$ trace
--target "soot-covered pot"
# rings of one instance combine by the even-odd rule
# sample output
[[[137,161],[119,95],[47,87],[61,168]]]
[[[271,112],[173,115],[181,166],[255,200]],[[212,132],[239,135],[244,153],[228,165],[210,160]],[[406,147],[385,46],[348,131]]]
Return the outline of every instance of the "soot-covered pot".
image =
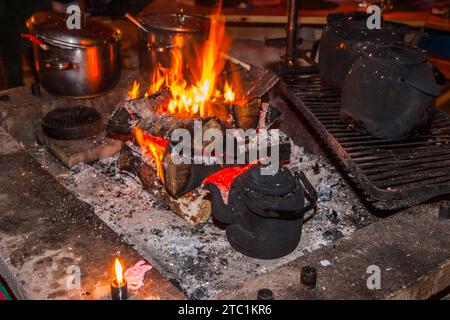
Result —
[[[322,37],[320,42],[319,63],[319,69],[321,78],[331,84],[341,89],[345,76],[350,69],[355,60],[360,57],[364,49],[369,45],[376,43],[402,42],[405,34],[409,32],[409,27],[405,25],[382,21],[381,25],[381,29],[368,30],[367,23],[368,15],[364,13],[354,13],[349,15],[339,14],[333,14],[328,16],[328,21],[322,33]]]
[[[377,138],[398,139],[403,139],[417,132],[427,128],[434,114],[434,99],[439,95],[443,88],[435,68],[428,62],[425,54],[421,49],[404,43],[375,45],[367,49],[366,53],[355,62],[345,80],[342,95],[340,114],[341,120],[357,130]]]
[[[304,214],[313,207],[317,199],[316,192],[303,173],[293,175],[286,167],[281,167],[275,175],[262,175],[260,166],[256,165],[236,176],[228,190],[224,190],[227,181],[231,181],[228,177],[233,168],[228,168],[216,173],[205,182],[205,188],[211,191],[213,195],[212,201],[213,217],[220,222],[226,224],[226,233],[229,242],[236,250],[250,257],[265,259],[275,259],[287,255],[295,249],[300,241]]]

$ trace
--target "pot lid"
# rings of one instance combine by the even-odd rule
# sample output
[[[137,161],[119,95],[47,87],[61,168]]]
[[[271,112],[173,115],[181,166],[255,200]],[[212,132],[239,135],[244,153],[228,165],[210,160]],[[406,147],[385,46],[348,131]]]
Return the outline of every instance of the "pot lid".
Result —
[[[139,22],[144,25],[148,29],[163,31],[182,33],[201,33],[208,30],[209,21],[205,18],[197,16],[180,13],[160,13],[156,14],[149,14],[143,15],[139,17]]]
[[[368,56],[385,60],[394,61],[404,65],[409,65],[422,63],[427,61],[426,53],[421,49],[410,44],[406,43],[389,43],[387,44],[375,44],[368,47],[366,53]]]
[[[239,176],[233,184],[230,193],[230,205],[235,210],[242,211],[244,206],[253,213],[267,218],[288,219],[299,219],[303,215],[305,207],[305,198],[303,190],[298,184],[296,179],[287,168],[283,166],[273,175],[265,175],[261,174],[261,166],[258,165],[253,167]]]
[[[27,26],[30,32],[38,38],[49,44],[73,47],[86,47],[98,45],[113,41],[119,41],[119,34],[112,29],[100,23],[94,21],[85,15],[81,15],[81,29],[68,29],[66,22],[70,16],[69,14],[53,12],[47,11],[49,12],[40,12],[33,14],[27,21]]]
[[[369,19],[370,15],[366,13],[357,12],[349,15],[337,15],[328,17],[328,23],[332,29],[334,29],[336,33],[349,40],[351,40],[381,42],[392,42],[399,41],[398,39],[408,33],[410,29],[407,25],[397,23],[389,22],[382,20],[381,23],[381,29],[368,29],[367,24],[367,20]]]
[[[261,174],[261,166],[254,166],[242,175],[243,180],[243,185],[249,189],[256,192],[264,195],[275,196],[282,196],[287,194],[291,192],[296,189],[296,182],[293,175],[291,173],[286,167],[282,167],[273,175],[265,175]]]

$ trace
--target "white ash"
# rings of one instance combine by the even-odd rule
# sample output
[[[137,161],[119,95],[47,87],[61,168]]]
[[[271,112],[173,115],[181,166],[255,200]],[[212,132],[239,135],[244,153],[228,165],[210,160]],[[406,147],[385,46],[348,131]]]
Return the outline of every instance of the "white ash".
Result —
[[[189,224],[168,210],[162,203],[143,190],[138,179],[126,173],[119,172],[116,166],[117,156],[90,164],[81,164],[73,167],[68,174],[60,174],[56,177],[70,190],[80,198],[93,206],[98,216],[137,250],[162,273],[170,279],[192,299],[206,299],[218,293],[223,289],[235,286],[246,280],[270,271],[306,253],[327,245],[342,237],[348,237],[358,228],[369,223],[369,213],[357,202],[356,197],[333,167],[324,159],[304,152],[302,148],[293,145],[291,163],[287,166],[293,171],[302,170],[317,190],[329,185],[332,190],[330,197],[318,201],[316,214],[306,221],[304,225],[300,244],[294,252],[280,259],[272,260],[260,260],[247,257],[234,250],[228,243],[224,231],[210,221],[206,223],[194,226]],[[330,209],[336,212],[330,220]]]

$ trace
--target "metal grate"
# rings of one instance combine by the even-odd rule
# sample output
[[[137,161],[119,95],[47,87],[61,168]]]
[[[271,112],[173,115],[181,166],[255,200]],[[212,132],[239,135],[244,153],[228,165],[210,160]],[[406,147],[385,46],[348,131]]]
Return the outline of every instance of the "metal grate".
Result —
[[[318,74],[305,74],[285,75],[281,77],[290,89],[283,91],[289,98],[325,144],[343,165],[344,170],[356,184],[358,188],[362,189],[366,199],[376,207],[385,210],[403,208],[418,204],[437,196],[450,193],[450,120],[441,110],[437,111],[430,131],[419,136],[401,141],[396,141],[385,139],[379,139],[353,131],[341,122],[339,114],[340,100],[340,90],[325,84],[320,78]]]

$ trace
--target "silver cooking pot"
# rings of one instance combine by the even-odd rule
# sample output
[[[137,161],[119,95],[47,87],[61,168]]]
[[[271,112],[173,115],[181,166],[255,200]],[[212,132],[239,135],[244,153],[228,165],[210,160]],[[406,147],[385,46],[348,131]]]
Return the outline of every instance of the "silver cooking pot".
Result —
[[[63,13],[49,12],[38,12],[27,20],[27,26],[30,32],[28,36],[33,42],[34,62],[41,83],[50,94],[71,98],[89,98],[104,94],[113,88],[117,84],[120,74],[120,34],[112,29],[94,21],[82,14],[80,29],[68,29],[66,22],[69,16]]]
[[[139,22],[145,29],[139,28],[139,47],[140,71],[143,76],[149,79],[155,67],[159,64],[166,68],[171,67],[172,52],[173,48],[179,48],[183,56],[186,56],[194,54],[193,42],[204,40],[207,34],[209,23],[208,19],[201,17],[179,13],[157,13],[143,15],[138,18]]]

